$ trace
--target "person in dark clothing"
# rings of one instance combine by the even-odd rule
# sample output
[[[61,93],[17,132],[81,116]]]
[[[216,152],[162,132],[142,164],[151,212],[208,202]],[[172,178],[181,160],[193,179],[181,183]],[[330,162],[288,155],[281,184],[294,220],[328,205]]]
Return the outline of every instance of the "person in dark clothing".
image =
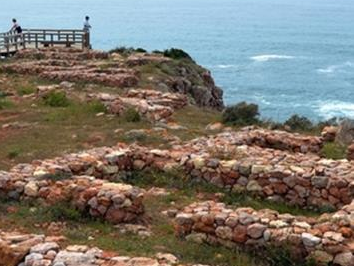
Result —
[[[17,34],[21,34],[22,33],[22,29],[20,25],[18,23],[16,19],[14,19],[16,18],[12,19],[13,25],[10,30],[10,32]]]

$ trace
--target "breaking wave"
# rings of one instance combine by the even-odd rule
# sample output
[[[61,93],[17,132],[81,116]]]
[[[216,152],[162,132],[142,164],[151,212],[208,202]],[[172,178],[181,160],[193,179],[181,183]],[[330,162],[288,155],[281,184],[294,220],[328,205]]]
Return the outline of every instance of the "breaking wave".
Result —
[[[272,60],[283,60],[292,59],[296,58],[294,56],[286,55],[281,55],[271,54],[269,55],[259,55],[251,57],[249,58],[253,60],[253,61],[260,62],[266,62]]]
[[[320,116],[326,119],[329,119],[335,117],[341,117],[354,118],[354,103],[338,101],[320,101],[318,104],[318,112]]]

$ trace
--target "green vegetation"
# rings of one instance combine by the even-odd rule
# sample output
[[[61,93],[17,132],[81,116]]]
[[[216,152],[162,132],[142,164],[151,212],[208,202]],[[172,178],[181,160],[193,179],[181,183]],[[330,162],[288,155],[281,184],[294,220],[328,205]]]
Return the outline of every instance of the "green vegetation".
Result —
[[[27,95],[28,95],[32,94],[36,92],[36,89],[34,87],[30,86],[21,86],[17,88],[17,91],[18,95],[22,96]]]
[[[44,104],[48,106],[55,107],[66,107],[70,105],[70,102],[65,93],[66,92],[61,92],[51,91],[43,97]]]
[[[162,54],[167,57],[178,60],[181,59],[185,59],[193,61],[192,57],[189,54],[182,50],[180,49],[172,48],[163,51]]]
[[[277,211],[280,213],[289,213],[295,215],[309,216],[311,217],[318,216],[320,212],[312,210],[305,210],[295,206],[290,206],[284,203],[267,201],[258,197],[250,195],[249,193],[227,192],[223,189],[219,188],[214,185],[202,182],[198,182],[183,174],[183,171],[177,168],[166,172],[151,171],[135,172],[126,180],[124,181],[136,186],[142,187],[147,189],[156,186],[175,190],[175,193],[171,197],[171,201],[177,200],[184,197],[191,199],[191,202],[196,198],[198,193],[211,194],[221,194],[224,196],[220,199],[227,204],[236,208],[248,206],[257,210],[264,209],[272,209]]]
[[[321,156],[326,157],[324,158],[339,160],[337,159],[342,159],[346,158],[346,147],[340,144],[334,142],[332,143],[325,143],[325,144],[321,151]]]
[[[303,116],[296,115],[292,115],[284,124],[284,125],[289,127],[291,130],[296,131],[309,131],[314,127],[311,121],[307,118]]]
[[[17,157],[21,154],[21,150],[19,149],[15,148],[11,150],[8,152],[7,158],[12,159],[13,159]]]
[[[14,105],[11,101],[6,99],[7,98],[0,98],[0,110],[2,110],[10,108],[14,106]]]
[[[125,111],[124,116],[124,117],[127,122],[131,122],[136,123],[134,122],[139,122],[141,121],[141,117],[139,113],[136,109],[131,107],[132,108],[129,108]]]
[[[258,106],[255,104],[249,104],[245,102],[242,102],[235,105],[227,107],[224,111],[222,117],[223,122],[226,123],[234,125],[241,125],[239,126],[250,125],[255,124],[259,122],[258,118],[259,114]]]
[[[148,52],[146,50],[142,48],[138,48],[128,47],[120,46],[122,47],[117,47],[113,49],[110,50],[109,53],[118,53],[124,56],[128,56],[134,53],[144,53]]]

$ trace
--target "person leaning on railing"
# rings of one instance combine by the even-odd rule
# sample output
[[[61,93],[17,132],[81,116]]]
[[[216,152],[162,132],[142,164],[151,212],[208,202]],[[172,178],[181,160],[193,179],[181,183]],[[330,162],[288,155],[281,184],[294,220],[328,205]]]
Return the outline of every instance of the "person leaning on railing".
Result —
[[[13,25],[9,31],[10,34],[19,35],[21,35],[20,38],[22,39],[22,30],[21,26],[20,26],[15,18],[12,19]],[[16,35],[13,39],[11,38],[10,37],[10,42],[17,42],[17,37]]]

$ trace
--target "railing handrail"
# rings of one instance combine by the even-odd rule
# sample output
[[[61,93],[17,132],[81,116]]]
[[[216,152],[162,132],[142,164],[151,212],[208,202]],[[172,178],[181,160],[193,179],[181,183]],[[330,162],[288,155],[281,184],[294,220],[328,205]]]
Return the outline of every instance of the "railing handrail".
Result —
[[[22,48],[26,48],[27,44],[35,43],[35,48],[39,48],[39,44],[49,43],[53,46],[57,42],[69,43],[78,44],[82,45],[82,48],[90,48],[90,43],[89,32],[82,29],[23,29],[21,33],[8,32],[0,33],[0,50],[6,50],[9,54],[10,48],[15,47],[15,51]]]

